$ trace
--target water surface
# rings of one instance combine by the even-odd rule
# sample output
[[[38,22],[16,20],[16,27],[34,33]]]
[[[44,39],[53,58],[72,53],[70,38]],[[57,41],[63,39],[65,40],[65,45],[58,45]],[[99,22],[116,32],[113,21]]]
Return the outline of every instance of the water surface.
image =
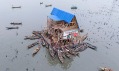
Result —
[[[119,71],[119,67],[118,69],[119,64],[118,60],[119,60],[118,54],[119,54],[119,26],[119,1],[117,0],[65,0],[67,1],[61,0],[56,0],[58,1],[52,0],[4,0],[0,0],[0,49],[1,47],[0,54],[0,71],[51,71],[80,71],[98,71],[98,69],[101,65],[101,67],[106,66],[111,68],[115,71]],[[53,60],[52,59],[49,55],[46,48],[42,48],[40,51],[35,57],[32,57],[32,53],[33,51],[37,46],[31,49],[27,50],[27,46],[33,42],[35,42],[35,40],[32,41],[28,40],[24,40],[24,36],[29,35],[30,35],[33,30],[42,30],[47,24],[47,16],[50,15],[50,11],[51,13],[53,7],[57,7],[58,8],[74,14],[76,15],[76,17],[81,29],[84,29],[84,33],[80,34],[82,35],[88,33],[88,38],[84,41],[90,43],[98,47],[97,51],[92,50],[88,48],[84,51],[80,53],[80,57],[75,57],[72,59],[67,59],[65,60],[65,64],[60,64],[60,63],[57,59]],[[6,27],[13,26],[9,24],[12,22],[21,22],[24,24],[20,26],[18,30],[6,30]],[[11,9],[12,5],[15,6],[20,6],[23,8],[19,9]],[[76,10],[70,10],[71,6],[76,6],[79,8]],[[52,7],[45,7],[46,4],[52,4]],[[42,6],[39,2],[43,2]]]

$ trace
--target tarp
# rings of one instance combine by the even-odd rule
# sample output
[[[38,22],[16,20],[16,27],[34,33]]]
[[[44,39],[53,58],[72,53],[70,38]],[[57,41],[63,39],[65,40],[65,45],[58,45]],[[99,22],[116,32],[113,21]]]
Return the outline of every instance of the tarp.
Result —
[[[53,8],[53,9],[50,16],[49,17],[54,20],[57,21],[61,21],[62,20],[68,23],[69,25],[70,23],[74,17],[75,15],[64,11],[56,8]]]

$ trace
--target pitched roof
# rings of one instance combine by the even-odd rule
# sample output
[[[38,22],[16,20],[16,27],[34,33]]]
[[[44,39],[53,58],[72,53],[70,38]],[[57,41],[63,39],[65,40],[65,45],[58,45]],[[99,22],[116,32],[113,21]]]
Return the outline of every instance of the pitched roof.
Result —
[[[50,16],[49,17],[54,20],[57,21],[61,21],[62,20],[68,23],[70,23],[71,22],[75,15],[72,14],[59,9],[55,8],[53,8],[53,9]]]

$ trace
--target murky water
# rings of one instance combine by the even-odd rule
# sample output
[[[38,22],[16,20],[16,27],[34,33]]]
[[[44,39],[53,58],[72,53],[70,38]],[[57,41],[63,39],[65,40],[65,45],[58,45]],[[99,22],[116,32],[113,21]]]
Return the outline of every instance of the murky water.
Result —
[[[57,71],[98,71],[98,68],[101,67],[106,66],[111,68],[115,71],[119,71],[119,61],[118,63],[119,58],[118,54],[119,54],[119,26],[119,1],[117,0],[65,0],[67,1],[61,0],[56,0],[58,1],[52,0],[0,0],[0,50],[0,71]],[[47,49],[43,48],[40,51],[35,57],[32,57],[32,53],[33,51],[36,47],[33,48],[28,50],[26,46],[30,44],[35,41],[34,40],[30,41],[31,40],[24,40],[24,36],[29,35],[30,35],[33,30],[42,30],[46,25],[47,21],[47,17],[50,13],[53,7],[56,7],[71,13],[75,14],[81,29],[84,29],[84,33],[81,34],[89,33],[88,34],[88,38],[84,41],[90,43],[98,47],[97,51],[92,50],[88,48],[84,51],[80,53],[80,57],[75,57],[72,59],[67,59],[65,60],[65,64],[60,64],[60,62],[56,59],[57,60],[52,60],[47,51]],[[20,26],[17,26],[20,28],[17,30],[6,30],[6,27],[13,26],[9,24],[12,22],[21,22],[24,24]],[[11,9],[12,5],[15,6],[21,6],[21,9]],[[79,8],[76,10],[71,10],[70,7],[72,6],[76,6]],[[51,4],[54,6],[50,7],[45,7],[46,4]],[[43,2],[42,6],[39,2]]]

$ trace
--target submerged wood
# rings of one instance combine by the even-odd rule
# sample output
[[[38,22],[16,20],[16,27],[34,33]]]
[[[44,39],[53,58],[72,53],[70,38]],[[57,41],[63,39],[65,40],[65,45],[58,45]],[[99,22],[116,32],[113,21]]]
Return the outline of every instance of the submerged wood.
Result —
[[[10,24],[13,25],[22,25],[22,22],[20,23],[11,22]]]
[[[19,29],[19,27],[7,27],[6,26],[7,30],[14,29]]]

